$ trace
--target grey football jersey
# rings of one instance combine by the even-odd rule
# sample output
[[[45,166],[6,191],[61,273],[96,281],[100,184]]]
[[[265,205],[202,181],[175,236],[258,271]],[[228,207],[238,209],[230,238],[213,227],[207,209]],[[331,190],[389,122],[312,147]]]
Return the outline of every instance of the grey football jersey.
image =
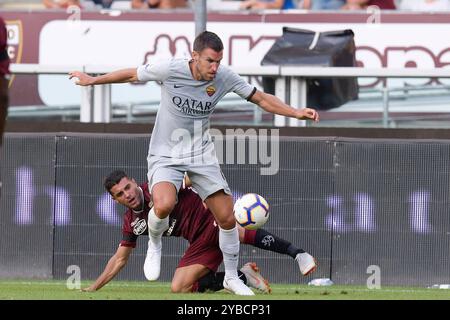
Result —
[[[195,156],[212,147],[212,141],[208,131],[209,127],[209,119],[217,104],[223,96],[230,92],[234,92],[246,100],[252,93],[254,88],[228,67],[220,65],[215,78],[211,81],[199,81],[194,79],[189,67],[189,59],[172,59],[156,62],[138,67],[137,74],[139,81],[158,81],[161,85],[161,99],[149,148],[149,155],[153,155],[182,158]]]

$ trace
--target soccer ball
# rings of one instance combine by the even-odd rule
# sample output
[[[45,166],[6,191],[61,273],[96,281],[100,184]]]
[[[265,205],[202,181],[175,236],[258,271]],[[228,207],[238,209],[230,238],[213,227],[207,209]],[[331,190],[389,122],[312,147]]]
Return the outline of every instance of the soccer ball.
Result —
[[[253,193],[248,193],[239,198],[234,205],[234,213],[237,223],[243,227],[249,230],[255,230],[259,228],[265,224],[268,219],[269,215],[269,206],[266,200],[261,196],[257,194]]]

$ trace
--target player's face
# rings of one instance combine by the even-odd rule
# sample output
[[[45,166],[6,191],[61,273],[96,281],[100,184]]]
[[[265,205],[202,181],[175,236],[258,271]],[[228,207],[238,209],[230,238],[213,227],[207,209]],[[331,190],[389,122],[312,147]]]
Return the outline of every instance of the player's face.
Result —
[[[194,59],[196,62],[196,71],[200,76],[201,80],[210,81],[214,79],[216,75],[221,61],[223,57],[223,51],[217,52],[210,48],[206,48],[199,53],[194,51]]]
[[[114,200],[123,205],[129,208],[134,209],[141,209],[142,203],[141,194],[137,184],[134,179],[130,179],[125,177],[120,180],[120,182],[113,186],[110,190]]]

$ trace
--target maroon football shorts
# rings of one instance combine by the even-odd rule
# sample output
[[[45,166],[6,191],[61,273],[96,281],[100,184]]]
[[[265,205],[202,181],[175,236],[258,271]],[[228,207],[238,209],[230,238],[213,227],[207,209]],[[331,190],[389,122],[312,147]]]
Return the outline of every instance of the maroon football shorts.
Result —
[[[219,227],[214,224],[210,223],[203,231],[200,236],[191,243],[183,256],[178,264],[178,268],[192,265],[197,264],[203,265],[215,273],[222,262],[223,258],[222,253],[219,246]]]

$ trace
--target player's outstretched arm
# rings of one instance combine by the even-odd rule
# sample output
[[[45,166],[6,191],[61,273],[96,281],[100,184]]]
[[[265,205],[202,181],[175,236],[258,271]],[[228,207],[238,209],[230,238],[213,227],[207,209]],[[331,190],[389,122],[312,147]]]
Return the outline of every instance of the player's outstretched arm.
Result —
[[[123,69],[111,72],[103,75],[97,76],[91,76],[85,73],[79,71],[75,71],[69,72],[69,79],[76,79],[75,83],[78,85],[83,86],[103,84],[135,82],[138,81],[137,72],[137,68],[130,68],[126,69]]]
[[[258,105],[266,111],[271,113],[294,118],[301,120],[311,120],[317,122],[319,121],[319,115],[317,111],[311,108],[296,109],[284,103],[280,99],[273,95],[262,92],[257,90],[251,98],[250,101]]]
[[[115,254],[111,257],[102,273],[93,284],[86,288],[80,289],[86,292],[97,291],[105,285],[115,277],[126,264],[131,253],[133,249],[132,247],[119,246]]]

